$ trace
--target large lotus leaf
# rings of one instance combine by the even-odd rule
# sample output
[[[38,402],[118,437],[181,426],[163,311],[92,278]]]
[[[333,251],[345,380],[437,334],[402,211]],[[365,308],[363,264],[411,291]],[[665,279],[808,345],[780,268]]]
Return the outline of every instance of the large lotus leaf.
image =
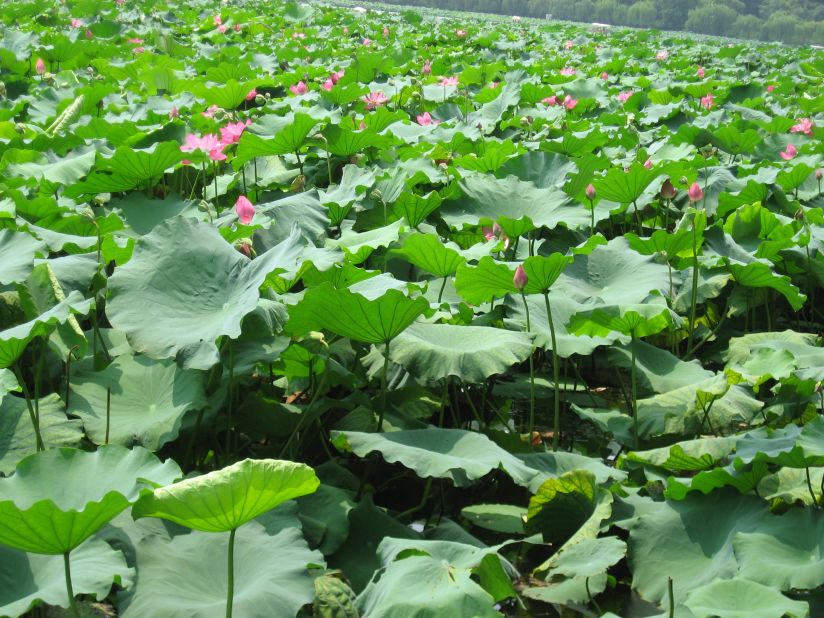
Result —
[[[65,584],[64,561],[62,556],[35,554],[30,554],[17,550],[0,546],[0,615],[15,617],[24,614],[37,602],[64,607],[69,606]],[[105,541],[94,538],[83,544],[72,552],[70,558],[73,591],[77,594],[94,595],[99,602],[108,596],[113,583],[126,587],[131,585],[135,569],[127,566],[125,556],[119,551],[114,551]]]
[[[772,332],[752,333],[739,337],[733,337],[730,341],[725,358],[728,370],[732,370],[752,383],[759,383],[776,371],[776,354],[787,353],[793,358],[791,364],[801,379],[812,379],[817,381],[823,379],[821,368],[824,364],[824,348],[820,347],[820,339],[815,334],[800,333],[788,330],[783,332]],[[771,358],[772,362],[759,362]]]
[[[84,299],[81,293],[74,290],[63,300],[37,317],[28,322],[10,328],[0,332],[0,368],[10,367],[17,360],[31,341],[37,337],[47,335],[59,325],[68,322],[74,315],[87,313],[92,305],[92,299]]]
[[[589,356],[598,346],[607,345],[625,337],[616,332],[605,336],[574,335],[566,328],[572,316],[588,307],[571,299],[567,296],[553,291],[549,294],[550,306],[555,334],[557,355],[562,358],[567,358],[575,354]],[[552,350],[552,339],[547,316],[546,305],[542,296],[527,296],[530,318],[530,332],[536,336],[534,344],[547,350]],[[509,328],[526,329],[526,315],[522,300],[517,298],[509,298],[506,303],[508,319],[504,321]]]
[[[373,300],[347,289],[336,289],[328,282],[307,291],[300,302],[289,307],[289,320],[286,330],[294,335],[302,335],[311,331],[324,329],[357,341],[376,344],[391,341],[416,320],[430,306],[424,297],[419,297],[413,300],[400,291],[391,289]]]
[[[327,240],[327,247],[339,248],[345,252],[350,262],[354,264],[358,264],[366,260],[376,248],[386,247],[397,240],[404,226],[402,219],[389,224],[359,232],[354,231],[352,221],[346,221],[342,222],[340,237],[333,240]]]
[[[489,530],[509,535],[524,535],[524,520],[528,510],[521,506],[502,504],[476,504],[461,509],[461,516],[477,526]]]
[[[94,164],[96,153],[95,149],[85,149],[81,148],[64,157],[59,157],[52,152],[38,153],[37,158],[29,162],[9,165],[6,171],[8,175],[47,181],[67,185],[71,185],[87,175]]]
[[[569,577],[593,577],[601,574],[625,557],[627,548],[625,542],[616,536],[603,537],[584,539],[572,545],[553,555],[549,562],[549,569],[553,575],[563,575]]]
[[[137,242],[133,258],[109,279],[109,299],[106,309],[112,326],[126,333],[132,348],[153,358],[178,357],[187,368],[208,369],[220,360],[215,342],[219,336],[236,337],[241,333],[241,319],[258,305],[258,288],[269,274],[295,270],[302,251],[300,236],[295,229],[286,240],[251,261],[230,246],[213,226],[190,219],[177,217],[162,223]]]
[[[661,292],[669,289],[669,275],[667,266],[655,262],[652,256],[643,256],[631,249],[625,239],[618,237],[611,240],[605,245],[599,245],[591,253],[576,255],[572,264],[568,266],[555,283],[553,290],[566,295],[572,299],[585,304],[601,303],[606,305],[639,303],[643,302],[655,291]]]
[[[462,326],[446,324],[433,324],[417,323],[410,326],[393,341],[390,351],[390,360],[399,364],[417,378],[429,382],[435,382],[450,376],[455,376],[468,383],[479,383],[492,375],[504,373],[510,366],[524,361],[533,352],[532,337],[526,333],[481,326]]]
[[[399,216],[404,217],[411,226],[417,228],[428,216],[439,208],[443,200],[438,192],[433,191],[423,196],[410,192],[403,192],[398,198],[393,205],[393,211]]]
[[[523,590],[523,595],[528,598],[556,605],[581,604],[587,603],[591,597],[604,591],[607,585],[607,574],[602,574],[591,577],[564,578],[557,581],[551,581],[542,586],[529,587]],[[604,614],[601,618],[606,618],[610,614]]]
[[[517,289],[513,282],[514,271],[505,264],[495,261],[490,255],[481,259],[477,266],[473,267],[464,263],[458,266],[454,284],[457,292],[470,304],[479,305],[507,295],[517,293]]]
[[[448,478],[458,486],[465,487],[494,470],[501,468],[519,485],[528,486],[538,471],[529,468],[508,452],[499,447],[484,435],[466,430],[437,428],[431,426],[426,428],[382,433],[366,433],[350,431],[338,432],[334,443],[344,450],[350,450],[361,458],[376,450],[390,463],[400,463],[413,470],[421,477]]]
[[[690,609],[696,618],[712,618],[716,616],[724,616],[724,618],[782,618],[786,616],[793,618],[804,618],[809,615],[809,607],[807,602],[791,600],[770,586],[760,584],[744,579],[737,578],[712,582],[691,591],[684,602],[685,606]]]
[[[81,371],[74,374],[70,383],[70,413],[81,418],[89,438],[98,445],[107,442],[129,446],[138,444],[154,451],[177,437],[183,415],[189,410],[198,409],[206,405],[202,374],[198,371],[181,369],[170,359],[156,360],[146,357],[126,354],[118,357],[106,368],[100,372]]]
[[[782,516],[769,518],[767,527],[751,532],[741,532],[732,540],[736,558],[740,565],[740,577],[783,590],[798,589],[814,589],[824,584],[824,517],[819,509],[794,509]]]
[[[27,404],[23,398],[13,397],[5,397],[0,400],[0,473],[10,475],[21,460],[37,451],[37,443]],[[82,423],[78,420],[67,419],[63,403],[57,394],[51,394],[39,400],[39,429],[45,448],[78,446],[83,438]]]
[[[609,353],[610,361],[619,366],[629,369],[631,365],[632,351],[635,352],[636,367],[639,383],[657,393],[664,393],[714,377],[714,373],[703,368],[698,360],[686,362],[679,359],[668,351],[657,347],[640,340],[636,340],[625,346],[610,348]]]
[[[180,468],[170,459],[163,464],[150,452],[140,447],[129,450],[117,445],[108,445],[91,452],[68,448],[56,448],[34,454],[22,460],[11,477],[0,479],[0,543],[20,550],[46,554],[61,554],[72,550],[136,500],[150,487],[169,483],[180,476]]]
[[[444,203],[439,212],[448,224],[459,228],[465,224],[475,225],[481,222],[498,222],[502,224],[528,219],[535,227],[555,228],[559,223],[573,230],[590,226],[590,212],[571,199],[561,190],[556,187],[539,188],[530,182],[520,180],[514,176],[499,179],[487,174],[470,173],[459,183],[465,197]]]
[[[300,518],[306,538],[310,543],[325,555],[336,552],[347,538],[350,529],[349,520],[349,514],[356,505],[353,499],[354,493],[331,485],[321,484],[316,492],[300,497],[297,501],[300,507]]]
[[[745,265],[730,263],[728,267],[735,281],[745,287],[774,289],[784,296],[793,309],[797,311],[802,307],[807,297],[799,292],[798,288],[792,284],[789,277],[775,273],[769,264],[759,261],[754,261]]]
[[[599,198],[622,204],[631,204],[639,199],[650,184],[659,176],[659,172],[648,169],[640,164],[634,164],[626,171],[621,168],[611,168],[605,178],[600,180],[596,180],[594,184]]]
[[[641,463],[677,472],[693,472],[707,469],[729,456],[734,450],[737,438],[732,436],[726,437],[701,438],[690,440],[684,440],[674,445],[643,451],[634,451],[627,454],[627,460]]]
[[[0,286],[24,281],[33,269],[35,255],[44,253],[45,244],[28,234],[6,229],[0,231]]]
[[[560,253],[554,253],[548,256],[530,256],[523,263],[523,267],[528,277],[528,281],[524,289],[525,294],[542,293],[548,292],[551,287],[562,273],[565,267],[572,262],[572,257],[566,256]]]
[[[547,478],[556,478],[565,473],[575,470],[587,471],[593,474],[597,484],[607,483],[611,480],[622,481],[627,477],[625,472],[603,463],[600,458],[590,457],[572,452],[557,451],[551,452],[519,453],[515,455],[528,466],[543,473],[534,479],[530,490],[535,492]]]
[[[800,469],[783,467],[773,474],[769,474],[762,478],[757,487],[758,494],[768,500],[781,500],[788,504],[796,504],[813,505],[813,495],[809,490],[810,484],[814,487],[821,487],[824,482],[824,468],[820,467]],[[814,491],[816,504],[820,499],[821,492]],[[810,479],[809,485],[806,476],[809,471]]]
[[[496,600],[472,579],[473,572],[485,554],[492,552],[494,557],[494,550],[484,550],[463,544],[440,541],[404,541],[387,537],[378,548],[384,567],[378,579],[373,579],[358,597],[357,604],[363,615],[388,618],[435,618],[448,615],[458,616],[493,617],[501,615],[492,607]],[[404,555],[407,550],[412,555]],[[415,586],[409,585],[414,580]]]
[[[154,493],[145,495],[134,505],[132,512],[135,519],[142,517],[161,517],[200,531],[219,532],[234,530],[251,520],[288,500],[314,492],[320,484],[312,468],[303,464],[286,461],[269,459],[259,460],[246,459],[222,469],[158,489]]]
[[[614,332],[635,337],[644,337],[656,334],[676,324],[679,317],[664,304],[639,304],[637,305],[617,306],[613,305],[595,309],[586,310],[573,315],[567,327],[571,333],[586,335],[592,337],[605,337]]]
[[[271,132],[271,135],[257,135],[258,127],[253,125],[250,129],[244,132],[238,145],[237,154],[237,163],[243,163],[257,157],[288,154],[299,150],[318,121],[302,112],[283,117],[267,116],[271,120],[259,130]]]
[[[119,611],[124,618],[159,616],[171,618],[211,618],[224,613],[228,586],[226,564],[228,535],[216,535],[193,532],[168,539],[158,536],[149,536],[136,544],[136,565],[140,576],[132,591],[120,597]],[[314,587],[307,565],[324,563],[321,553],[309,549],[298,528],[289,527],[273,535],[255,521],[237,530],[234,548],[234,615],[252,618],[293,618],[303,605],[312,602]]]
[[[692,494],[683,501],[657,503],[643,514],[630,529],[629,548],[629,565],[633,575],[633,586],[644,598],[658,603],[667,597],[667,578],[672,577],[676,600],[682,598],[692,590],[716,580],[734,577],[739,568],[733,552],[733,541],[738,533],[755,531],[775,517],[769,514],[768,506],[764,501],[753,496],[743,496],[733,490],[719,490],[708,496]]]
[[[399,255],[412,264],[438,277],[446,277],[454,274],[460,264],[464,264],[465,260],[457,250],[445,245],[438,236],[431,234],[412,234],[404,240],[402,248],[394,250],[393,254]]]

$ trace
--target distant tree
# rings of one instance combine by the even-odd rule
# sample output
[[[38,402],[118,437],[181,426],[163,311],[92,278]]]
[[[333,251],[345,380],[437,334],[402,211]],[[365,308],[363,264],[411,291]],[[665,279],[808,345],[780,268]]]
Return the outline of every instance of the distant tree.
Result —
[[[726,6],[710,5],[704,5],[690,11],[687,20],[683,26],[690,31],[722,36],[729,34],[736,20],[739,16],[737,12]]]
[[[611,24],[617,24],[618,3],[614,0],[597,0],[594,7],[593,15],[594,21]]]
[[[699,6],[699,0],[671,0],[659,3],[659,10],[662,28],[673,30],[682,29],[690,11]]]
[[[662,26],[658,14],[658,9],[655,3],[651,0],[641,0],[633,4],[627,9],[627,14],[629,25],[638,27],[655,28]]]
[[[746,14],[748,15],[739,15],[736,19],[730,31],[730,36],[746,39],[759,38],[762,36],[762,31],[763,21],[755,15]]]
[[[778,41],[792,41],[795,37],[798,18],[789,13],[781,11],[771,14],[764,24],[763,29],[763,34],[766,39]]]

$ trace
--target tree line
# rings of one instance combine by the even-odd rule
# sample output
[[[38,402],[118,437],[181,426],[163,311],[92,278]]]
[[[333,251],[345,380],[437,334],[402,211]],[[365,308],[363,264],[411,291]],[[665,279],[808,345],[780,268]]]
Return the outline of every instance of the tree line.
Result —
[[[388,0],[395,4],[541,18],[546,18],[584,22],[597,22],[620,26],[686,31],[713,35],[781,42],[798,45],[824,44],[824,2],[819,0],[547,0]]]

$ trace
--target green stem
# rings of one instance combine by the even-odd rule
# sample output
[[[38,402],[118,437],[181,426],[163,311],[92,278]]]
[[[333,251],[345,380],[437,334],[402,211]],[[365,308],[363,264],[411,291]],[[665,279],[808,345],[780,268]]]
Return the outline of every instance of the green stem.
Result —
[[[110,427],[111,398],[111,387],[107,387],[106,406],[106,423],[105,440],[105,444],[109,445]]]
[[[442,298],[445,288],[447,281],[447,277],[444,277],[443,280],[439,293],[438,298],[438,303],[440,304],[442,300]]]
[[[68,597],[70,611],[75,618],[80,618],[80,614],[74,598],[72,583],[70,561],[69,551],[63,553],[64,563],[64,568],[66,588]]]
[[[668,577],[668,593],[669,607],[668,618],[675,618],[675,604],[673,586],[673,581],[672,577]]]
[[[549,300],[548,292],[544,292],[544,297],[547,315],[548,323],[550,329],[552,350],[552,358],[554,391],[554,403],[553,446],[553,450],[557,450],[559,446],[560,434],[560,406],[559,363],[557,353],[556,335]]]
[[[529,412],[528,435],[529,444],[532,444],[532,437],[534,428],[535,406],[534,368],[533,353],[530,349],[529,360],[530,386],[530,403]],[[526,328],[528,333],[531,332],[530,317],[529,310],[525,294],[521,289],[521,293],[526,315]]]
[[[382,432],[384,415],[386,403],[387,377],[389,361],[389,352],[391,340],[388,340],[385,345],[384,356],[384,363],[381,376],[381,389],[380,406],[377,432]]]
[[[234,587],[234,570],[233,566],[234,558],[234,547],[236,528],[230,531],[230,533],[227,556],[227,591],[226,614],[226,618],[232,618]]]
[[[632,406],[633,428],[634,445],[635,449],[639,448],[637,413],[637,394],[636,371],[636,362],[635,335],[633,329],[631,336],[631,394]]]
[[[695,219],[693,219],[692,234],[693,263],[692,282],[691,294],[690,317],[688,339],[687,349],[690,350],[693,346],[692,344],[694,335],[696,315],[697,303],[698,275],[697,244],[697,233],[695,227]]]
[[[805,465],[806,481],[808,488],[812,501],[813,506],[817,508],[821,508],[820,507],[819,503],[812,486],[810,473],[809,466]]]
[[[227,389],[227,416],[226,439],[226,457],[228,458],[231,451],[231,431],[233,416],[233,412],[234,392],[233,388],[234,376],[234,356],[232,343],[230,339],[228,345],[229,363],[228,361],[229,381]]]
[[[217,175],[218,177],[217,163],[213,160],[213,175],[215,194],[215,204],[216,212],[219,217],[220,214],[220,208],[218,192],[218,186]]]
[[[33,429],[35,433],[37,451],[44,451],[45,449],[40,431],[38,419],[33,406],[30,393],[27,385],[24,380],[20,369],[19,362],[15,362],[13,369],[16,378],[23,392],[29,413]]]

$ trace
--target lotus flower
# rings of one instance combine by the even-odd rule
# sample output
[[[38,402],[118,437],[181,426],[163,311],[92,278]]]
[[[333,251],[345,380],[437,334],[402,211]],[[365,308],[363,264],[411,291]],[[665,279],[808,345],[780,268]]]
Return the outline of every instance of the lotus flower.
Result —
[[[241,32],[242,28],[242,25],[240,24],[235,24],[233,27],[234,31],[237,32]]]
[[[221,24],[216,27],[217,31],[222,34],[226,32],[227,31],[227,27],[225,24]]]
[[[700,99],[700,103],[702,107],[709,111],[714,105],[714,98],[711,92],[706,95]]]
[[[815,172],[815,177],[818,181],[822,180],[822,177],[824,177],[824,173],[821,168],[817,168]]]
[[[289,89],[293,94],[298,95],[305,95],[308,91],[308,87],[303,81],[299,81],[298,83],[289,87]]]
[[[515,271],[513,279],[513,284],[519,291],[523,291],[528,282],[528,277],[522,265],[518,265]]]
[[[576,70],[572,67],[564,67],[564,68],[560,70],[560,75],[565,76],[571,76],[576,74]]]
[[[186,144],[181,146],[180,150],[184,152],[190,152],[198,150],[207,154],[212,161],[221,161],[226,159],[226,155],[222,152],[225,146],[215,134],[208,134],[201,137],[191,134],[185,137]]]
[[[623,104],[624,103],[632,96],[633,92],[631,91],[623,91],[617,95],[617,99]]]
[[[251,124],[251,120],[247,119],[246,121],[239,121],[236,123],[230,123],[220,129],[221,135],[221,140],[224,145],[230,145],[239,142],[240,139],[246,127]]]
[[[449,77],[445,77],[441,80],[440,85],[444,87],[451,86],[457,86],[459,83],[459,78],[456,76]]]
[[[424,64],[422,71],[423,75],[430,75],[432,71],[430,64],[431,63],[427,60]]]
[[[40,75],[44,74],[46,71],[46,66],[43,60],[43,59],[38,57],[36,62],[35,65],[35,71]]]
[[[213,23],[216,27],[222,24],[222,20],[221,16],[218,14],[213,16]]]
[[[544,98],[541,102],[549,106],[553,106],[558,104],[557,96],[556,97],[555,95]]]
[[[130,44],[138,45],[142,45],[144,42],[144,40],[140,38],[130,38],[126,41]]]
[[[333,84],[337,84],[340,79],[345,75],[345,71],[343,70],[339,70],[341,71],[333,72],[330,76],[330,78]]]
[[[134,48],[133,47],[132,52],[134,54],[140,54],[145,52],[145,47],[141,46],[138,46]]]
[[[693,182],[688,191],[689,200],[694,203],[702,200],[704,195],[702,190],[700,186],[697,182]]]
[[[388,27],[384,27],[382,33],[384,37],[388,37],[390,33],[390,31]]]
[[[70,23],[71,27],[75,29],[78,29],[84,25],[82,20],[75,18],[71,18]]]
[[[179,117],[179,111],[177,107],[173,105],[170,111],[169,112],[169,117],[171,118],[175,118]]]
[[[566,95],[563,102],[563,106],[568,110],[574,109],[577,105],[579,101],[575,99],[570,95]]]
[[[774,92],[775,89],[775,85],[768,85],[766,89],[768,93],[770,93]]]
[[[382,91],[378,91],[374,92],[371,92],[360,99],[366,104],[368,110],[372,110],[379,106],[384,104],[388,99]]]
[[[644,163],[643,166],[647,169],[651,169],[653,165],[652,161],[649,157]]]
[[[672,183],[669,177],[662,185],[659,194],[664,199],[670,200],[674,199],[677,193],[675,188]]]
[[[600,77],[602,80],[607,81],[609,78],[609,74],[605,71],[603,71],[600,76]]]
[[[696,74],[698,78],[703,79],[705,78],[705,70],[702,66],[698,66]]]
[[[659,61],[663,61],[667,59],[669,55],[669,54],[666,50],[662,50],[656,53],[656,60]]]
[[[495,89],[499,86],[500,82],[496,81],[492,81],[489,85],[489,86],[491,89]]]
[[[251,222],[255,214],[255,209],[252,203],[244,196],[239,196],[234,206],[237,216],[242,224],[247,225]]]
[[[367,38],[364,38],[362,42],[362,45],[365,46],[370,46],[372,42],[371,39]]]
[[[567,40],[565,43],[565,47],[567,50],[571,50],[573,48],[574,44],[572,40]]]
[[[321,86],[323,90],[328,91],[326,92],[331,91],[334,86],[334,82],[330,78],[323,82]]]
[[[94,35],[93,33],[90,29],[86,29],[85,34],[86,39],[92,39]]]
[[[791,127],[790,132],[793,133],[803,133],[806,135],[811,136],[814,125],[813,121],[809,118],[804,118],[799,120],[797,124]]]
[[[794,158],[797,154],[797,150],[793,144],[787,144],[786,149],[778,154],[783,159],[788,161]]]
[[[251,101],[255,99],[258,93],[256,89],[257,88],[254,88],[248,92],[245,97],[246,102],[247,101]]]
[[[438,121],[434,120],[431,116],[429,112],[424,112],[423,114],[417,115],[416,119],[419,125],[424,126],[428,126],[434,124],[438,124]]]
[[[220,109],[219,106],[215,105],[210,105],[203,113],[202,111],[202,116],[208,118],[213,118],[216,112]]]
[[[587,199],[591,201],[595,199],[596,195],[596,190],[593,184],[589,183],[591,184],[588,184],[585,190],[585,194],[587,198]]]
[[[455,33],[458,38],[463,38],[467,36],[467,31],[463,29],[456,29]]]

